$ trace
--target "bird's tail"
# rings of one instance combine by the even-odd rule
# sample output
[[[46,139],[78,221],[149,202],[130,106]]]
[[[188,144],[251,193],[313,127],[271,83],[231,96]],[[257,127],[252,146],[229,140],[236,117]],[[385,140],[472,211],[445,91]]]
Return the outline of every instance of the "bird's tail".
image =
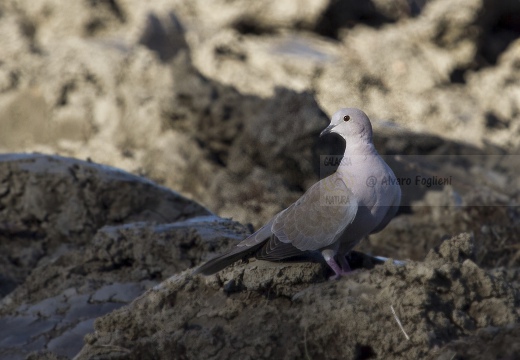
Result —
[[[235,262],[255,252],[259,248],[265,244],[262,242],[251,246],[236,246],[232,248],[227,252],[208,261],[202,265],[197,268],[193,273],[193,275],[200,274],[206,275],[210,275],[215,273],[221,270]]]

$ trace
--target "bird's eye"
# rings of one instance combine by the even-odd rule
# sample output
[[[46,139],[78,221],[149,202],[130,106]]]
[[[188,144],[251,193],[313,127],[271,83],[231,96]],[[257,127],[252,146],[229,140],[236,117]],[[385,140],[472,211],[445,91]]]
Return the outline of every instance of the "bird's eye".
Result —
[[[346,122],[350,120],[350,116],[349,115],[345,115],[343,118],[344,121]]]

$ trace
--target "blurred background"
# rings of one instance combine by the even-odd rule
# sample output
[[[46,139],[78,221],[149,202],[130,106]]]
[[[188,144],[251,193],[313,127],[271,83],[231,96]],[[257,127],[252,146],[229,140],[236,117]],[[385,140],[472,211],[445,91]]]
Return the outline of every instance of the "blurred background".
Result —
[[[123,0],[53,1],[4,0],[0,4],[0,152],[38,152],[63,155],[114,166],[149,178],[195,200],[221,216],[258,226],[299,197],[320,176],[320,154],[342,154],[343,143],[333,136],[317,138],[331,114],[341,107],[359,107],[373,120],[377,147],[383,155],[423,155],[414,161],[388,158],[398,175],[425,169],[426,155],[457,155],[441,172],[445,157],[429,172],[456,176],[452,186],[429,189],[410,195],[386,235],[371,237],[365,246],[390,256],[420,258],[446,235],[468,230],[485,242],[515,242],[519,216],[516,212],[519,185],[517,155],[520,141],[520,1],[446,0],[276,0],[254,1],[202,0],[152,1]],[[518,250],[507,248],[506,262],[518,261]],[[476,206],[459,210],[464,203]],[[492,154],[494,161],[482,160]]]

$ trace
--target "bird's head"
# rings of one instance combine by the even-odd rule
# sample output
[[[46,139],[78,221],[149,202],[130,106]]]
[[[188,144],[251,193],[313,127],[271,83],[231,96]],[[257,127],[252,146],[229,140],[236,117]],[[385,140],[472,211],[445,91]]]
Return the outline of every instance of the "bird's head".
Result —
[[[342,108],[333,115],[329,126],[322,131],[320,135],[321,136],[331,133],[336,133],[343,137],[346,141],[358,139],[372,141],[372,127],[368,116],[362,111],[356,108]]]

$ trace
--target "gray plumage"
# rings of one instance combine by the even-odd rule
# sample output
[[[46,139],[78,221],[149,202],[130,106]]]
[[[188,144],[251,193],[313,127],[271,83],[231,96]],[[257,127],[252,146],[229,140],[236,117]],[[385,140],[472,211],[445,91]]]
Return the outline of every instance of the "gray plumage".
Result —
[[[372,129],[370,121],[363,111],[353,108],[343,108],[334,114],[328,127],[320,134],[337,133],[346,140],[345,154],[343,160],[335,173],[313,185],[305,194],[289,207],[276,215],[260,229],[225,253],[207,262],[195,270],[195,274],[200,273],[207,275],[217,272],[238,260],[254,254],[258,259],[276,261],[296,256],[306,252],[320,251],[325,260],[335,273],[335,278],[351,271],[345,256],[367,235],[382,230],[394,216],[400,204],[401,191],[394,174],[377,152],[372,141]]]

